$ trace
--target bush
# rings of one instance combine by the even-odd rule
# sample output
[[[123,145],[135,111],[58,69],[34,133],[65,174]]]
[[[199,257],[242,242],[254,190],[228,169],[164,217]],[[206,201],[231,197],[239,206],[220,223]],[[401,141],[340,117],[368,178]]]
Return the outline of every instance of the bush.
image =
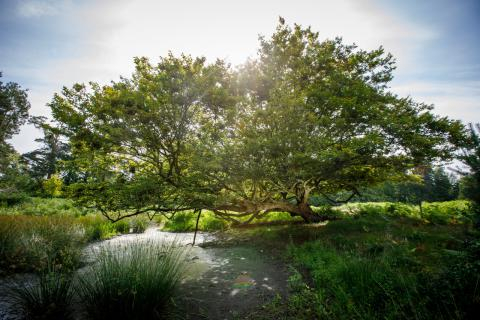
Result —
[[[142,216],[136,216],[132,218],[131,218],[129,222],[130,228],[131,228],[133,233],[143,233],[147,228],[149,224],[149,220],[146,217]]]
[[[7,207],[17,205],[25,201],[28,197],[24,192],[17,191],[16,189],[9,189],[7,190],[1,190],[0,193],[0,206]]]
[[[73,319],[71,307],[73,292],[71,277],[67,275],[53,271],[41,275],[34,283],[10,284],[7,290],[7,301],[9,301],[12,307],[11,314],[19,314],[22,319],[63,320]]]
[[[82,208],[75,206],[73,201],[69,199],[55,198],[46,198],[30,197],[32,198],[27,198],[23,201],[13,206],[5,207],[0,208],[0,214],[17,215],[24,215],[47,216],[56,215],[80,217],[94,210]]]
[[[429,203],[424,204],[422,208],[422,217],[427,220],[433,223],[438,224],[461,223],[466,223],[471,222],[473,218],[473,214],[470,202],[466,201],[458,200],[456,201]]]
[[[164,225],[164,229],[169,231],[180,232],[190,231],[195,229],[195,218],[193,212],[189,211],[185,211],[187,212],[178,212],[170,219],[166,220]]]
[[[42,187],[43,191],[47,196],[52,197],[57,197],[61,196],[62,192],[63,184],[63,180],[57,175],[53,175],[48,179],[44,180],[42,183]]]
[[[340,210],[356,215],[367,216],[399,216],[419,219],[436,224],[444,224],[470,223],[473,219],[473,210],[470,202],[462,200],[455,201],[423,203],[420,211],[420,206],[401,203],[380,202],[376,203],[354,203],[341,206]]]
[[[78,220],[80,224],[84,227],[87,241],[93,241],[110,239],[112,237],[118,234],[120,232],[117,230],[126,230],[128,233],[128,224],[126,227],[124,221],[121,221],[118,225],[110,222],[100,215],[86,215],[88,216],[79,217]]]
[[[168,312],[166,308],[177,284],[181,278],[185,269],[184,251],[172,243],[136,242],[127,246],[113,245],[102,249],[96,258],[97,262],[78,278],[78,290],[82,304],[89,318],[94,319],[160,319]]]
[[[176,213],[171,219],[167,219],[163,217],[160,219],[165,222],[163,229],[169,231],[177,232],[181,232],[194,231],[196,223],[197,215],[190,211]],[[202,212],[198,227],[200,231],[212,231],[221,230],[225,229],[228,225],[224,220],[221,220],[215,217],[214,213],[206,210]]]
[[[130,224],[124,219],[113,223],[113,227],[116,232],[116,233],[123,234],[129,233],[130,228]]]

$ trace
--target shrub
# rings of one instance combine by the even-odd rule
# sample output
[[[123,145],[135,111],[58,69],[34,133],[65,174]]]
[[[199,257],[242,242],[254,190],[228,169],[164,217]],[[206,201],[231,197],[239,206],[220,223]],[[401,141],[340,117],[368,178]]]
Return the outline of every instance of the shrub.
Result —
[[[184,212],[178,212],[170,219],[165,221],[164,228],[165,230],[177,232],[194,230],[195,226],[195,218],[192,212],[188,211]]]
[[[117,233],[124,234],[129,233],[130,228],[130,224],[124,219],[125,220],[116,221],[118,222],[113,223],[113,227]]]
[[[59,198],[45,198],[31,197],[13,206],[5,207],[0,208],[0,214],[17,215],[24,215],[47,216],[55,215],[79,217],[93,211],[92,209],[88,209],[75,206],[72,200]]]
[[[164,230],[176,232],[181,232],[194,231],[195,229],[197,215],[190,211],[183,212],[178,212],[170,219],[163,218],[164,224]],[[225,228],[229,225],[223,220],[218,219],[212,212],[204,210],[202,213],[198,226],[199,230],[206,231],[213,231],[226,229]]]
[[[36,281],[22,284],[14,283],[10,284],[6,291],[7,301],[9,301],[12,307],[11,313],[20,315],[22,319],[41,319],[62,320],[73,319],[72,314],[71,305],[73,294],[72,280],[70,276],[57,272],[53,271],[40,275]]]
[[[132,218],[131,218],[129,222],[130,222],[130,229],[131,227],[133,233],[143,233],[147,228],[149,224],[149,220],[146,217],[142,216],[136,216]]]
[[[97,262],[78,278],[78,293],[89,319],[161,319],[167,311],[166,307],[184,271],[185,262],[184,251],[172,243],[136,242],[127,246],[113,245],[103,248],[97,256]]]
[[[422,210],[422,217],[433,223],[438,224],[460,223],[471,222],[473,218],[473,214],[471,206],[469,202],[465,201],[458,200],[456,201],[429,203],[424,204]]]
[[[327,206],[314,207],[313,209],[316,214],[320,215],[320,216],[341,218],[344,215],[341,210],[339,210],[336,208],[327,205]]]
[[[1,190],[0,193],[0,206],[4,206],[7,207],[15,205],[17,205],[23,202],[28,198],[26,194],[24,192],[18,191],[15,189],[10,189],[6,190]]]
[[[61,196],[62,193],[63,181],[58,175],[53,175],[48,179],[44,180],[42,183],[42,187],[43,191],[47,196],[52,197],[57,197]]]
[[[369,215],[373,216],[385,214],[386,212],[384,203],[360,203],[353,206],[359,215],[365,216],[369,216]]]

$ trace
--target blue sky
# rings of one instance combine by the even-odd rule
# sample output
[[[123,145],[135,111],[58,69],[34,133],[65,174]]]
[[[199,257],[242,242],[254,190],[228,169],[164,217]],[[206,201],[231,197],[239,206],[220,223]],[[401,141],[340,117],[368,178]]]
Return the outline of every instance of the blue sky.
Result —
[[[94,1],[90,0],[0,0],[0,69],[3,73],[3,81],[14,81],[28,89],[34,115],[49,115],[47,104],[63,86],[70,86],[74,83],[93,81],[105,83],[131,73],[133,67],[132,58],[136,56],[147,56],[154,60],[170,51],[205,56],[209,59],[223,58],[235,65],[242,63],[248,56],[254,56],[258,47],[258,34],[269,36],[273,31],[280,15],[288,22],[309,25],[320,34],[321,38],[343,37],[346,42],[358,44],[362,49],[372,49],[382,45],[397,58],[397,68],[391,90],[403,96],[409,95],[419,101],[434,104],[436,113],[469,122],[480,122],[480,0],[402,0],[339,0],[335,1],[307,0],[286,1],[278,0],[265,1],[253,0],[234,1],[216,0],[137,1],[119,0]],[[40,133],[26,125],[12,141],[19,153],[35,149],[34,140]]]

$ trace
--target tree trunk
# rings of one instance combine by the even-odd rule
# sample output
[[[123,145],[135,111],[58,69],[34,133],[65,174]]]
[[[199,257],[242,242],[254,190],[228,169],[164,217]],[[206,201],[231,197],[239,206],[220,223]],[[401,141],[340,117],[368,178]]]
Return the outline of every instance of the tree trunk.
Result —
[[[298,203],[299,214],[304,220],[307,223],[321,222],[327,220],[326,217],[321,216],[315,213],[307,203],[300,203],[299,205]]]
[[[269,212],[273,211],[288,212],[292,216],[301,216],[306,223],[313,223],[336,219],[336,217],[319,215],[312,210],[309,204],[305,201],[297,204],[293,204],[285,201],[281,201],[258,203],[249,202],[245,201],[234,205],[224,205],[213,209],[214,212],[219,215],[232,218],[239,217],[244,217],[251,214],[261,212]],[[225,210],[225,214],[221,212]]]

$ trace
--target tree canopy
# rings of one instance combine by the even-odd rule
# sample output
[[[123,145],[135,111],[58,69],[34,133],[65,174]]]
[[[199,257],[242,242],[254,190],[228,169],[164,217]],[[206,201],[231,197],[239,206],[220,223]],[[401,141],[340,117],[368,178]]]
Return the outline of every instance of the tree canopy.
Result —
[[[360,50],[354,45],[346,45],[339,39],[320,41],[317,33],[297,25],[289,27],[282,19],[271,38],[261,38],[257,57],[234,69],[221,59],[209,64],[204,58],[169,54],[154,65],[146,58],[136,58],[134,75],[104,86],[77,84],[55,95],[50,105],[58,130],[69,139],[75,165],[82,173],[83,181],[72,186],[70,194],[84,204],[96,207],[113,220],[144,212],[166,214],[188,209],[210,209],[220,217],[231,220],[246,216],[248,221],[272,211],[285,211],[311,222],[331,218],[313,213],[309,200],[312,195],[325,197],[334,204],[358,195],[359,188],[376,184],[389,179],[402,179],[412,173],[414,168],[438,160],[450,159],[459,144],[463,143],[465,132],[462,123],[432,114],[433,106],[400,97],[389,91],[388,83],[393,79],[395,60],[381,48],[371,51]],[[340,191],[349,192],[347,199],[334,199],[330,196]]]
[[[27,92],[16,83],[12,82],[4,83],[0,80],[0,174],[4,173],[8,166],[8,164],[12,162],[12,158],[13,149],[7,141],[15,134],[19,133],[20,126],[26,122],[28,118],[28,112],[30,108],[30,104],[27,99]],[[2,73],[0,71],[0,78],[2,77]]]

